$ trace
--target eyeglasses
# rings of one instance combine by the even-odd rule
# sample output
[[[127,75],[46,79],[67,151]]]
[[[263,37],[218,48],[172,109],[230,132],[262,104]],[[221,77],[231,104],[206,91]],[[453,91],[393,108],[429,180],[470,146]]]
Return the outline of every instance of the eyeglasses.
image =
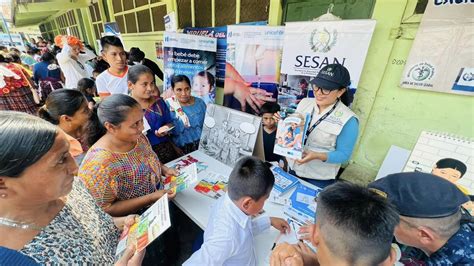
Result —
[[[331,90],[325,89],[318,87],[313,87],[313,93],[316,94],[318,90],[320,91],[322,95],[328,95],[333,91]]]

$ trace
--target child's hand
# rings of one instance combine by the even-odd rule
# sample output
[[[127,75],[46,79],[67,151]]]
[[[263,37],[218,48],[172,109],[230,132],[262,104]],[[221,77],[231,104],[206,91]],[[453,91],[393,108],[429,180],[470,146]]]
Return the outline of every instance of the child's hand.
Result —
[[[155,135],[159,137],[162,137],[168,135],[170,132],[171,127],[169,125],[165,125],[159,128],[159,129],[155,131]]]
[[[290,232],[290,228],[288,223],[286,220],[279,218],[274,217],[270,217],[271,225],[282,233],[284,234],[285,233]]]
[[[310,223],[308,223],[305,225],[300,227],[298,233],[299,237],[298,238],[302,240],[304,240],[311,241],[312,235],[313,237],[314,229],[314,224]]]
[[[273,114],[273,118],[277,124],[279,121],[280,119],[281,121],[281,116],[279,112],[277,112]]]

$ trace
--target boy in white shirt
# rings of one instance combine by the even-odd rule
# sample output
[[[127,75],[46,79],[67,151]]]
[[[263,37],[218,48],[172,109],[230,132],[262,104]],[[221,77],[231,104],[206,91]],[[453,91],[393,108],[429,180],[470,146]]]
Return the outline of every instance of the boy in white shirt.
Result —
[[[102,99],[113,94],[128,94],[128,85],[127,81],[128,67],[126,61],[126,54],[123,45],[118,37],[114,36],[105,36],[101,38],[102,56],[109,65],[110,67],[105,71],[98,75],[96,81],[96,87],[99,95]]]
[[[290,230],[287,222],[281,218],[269,217],[259,217],[252,220],[252,215],[258,214],[262,209],[266,200],[267,200],[275,180],[273,174],[267,165],[262,161],[254,157],[249,156],[243,158],[237,162],[229,177],[228,189],[228,193],[222,197],[213,209],[211,213],[207,227],[204,234],[204,242],[200,249],[193,254],[183,265],[187,266],[192,265],[256,265],[257,260],[254,244],[254,236],[269,228],[271,225],[283,233]]]

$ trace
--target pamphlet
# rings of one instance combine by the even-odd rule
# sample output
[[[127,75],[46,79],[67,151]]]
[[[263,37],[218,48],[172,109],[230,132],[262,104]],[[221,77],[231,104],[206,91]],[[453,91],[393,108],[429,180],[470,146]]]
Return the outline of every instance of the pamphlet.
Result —
[[[119,243],[118,243],[115,257],[117,261],[121,257],[128,246],[135,245],[136,249],[136,252],[140,252],[171,226],[171,222],[170,217],[168,201],[168,196],[166,193],[140,216],[136,220],[135,224],[123,231],[119,239]]]
[[[199,173],[202,171],[206,170],[208,168],[208,164],[200,161],[190,155],[186,155],[188,156],[184,157],[171,166],[171,168],[175,168],[178,170],[191,164],[196,163],[197,171]]]
[[[288,192],[288,191],[299,183],[299,179],[296,177],[283,170],[282,168],[273,166],[271,169],[275,177],[275,182],[273,188],[277,195],[282,195]]]
[[[310,188],[300,183],[296,189],[290,197],[291,205],[284,210],[285,215],[289,216],[289,218],[301,226],[307,223],[308,221],[314,223],[316,214],[316,204],[315,199],[321,190],[322,189],[316,189]]]
[[[274,148],[274,153],[293,159],[301,159],[303,154],[303,148],[306,136],[305,132],[307,131],[310,119],[310,114],[293,113],[283,119],[280,119],[278,123],[276,138]]]
[[[164,189],[169,189],[173,190],[174,194],[182,191],[186,189],[193,184],[198,180],[197,171],[197,165],[196,163],[192,163],[192,164],[180,169],[180,175],[178,176],[168,176],[164,181]]]
[[[205,178],[200,181],[195,187],[194,189],[198,192],[205,195],[215,199],[217,199],[224,195],[227,191],[227,187],[228,177],[225,176],[221,174],[213,172],[210,171]]]

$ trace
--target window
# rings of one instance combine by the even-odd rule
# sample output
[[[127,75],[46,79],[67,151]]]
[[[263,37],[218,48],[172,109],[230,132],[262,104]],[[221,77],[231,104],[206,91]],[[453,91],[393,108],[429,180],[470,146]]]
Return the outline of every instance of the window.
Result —
[[[101,38],[101,34],[104,30],[103,23],[103,21],[98,2],[96,2],[89,6],[89,12],[91,17],[93,30],[95,39],[99,39]]]
[[[79,26],[77,23],[76,18],[75,20],[74,10],[70,10],[65,13],[59,16],[55,19],[56,22],[58,27],[59,33],[63,35],[67,35],[67,28],[69,28],[70,32],[70,34],[75,36],[83,40],[84,40],[84,36],[80,33]]]
[[[54,20],[50,20],[52,21],[49,21],[39,25],[39,27],[43,37],[46,39],[44,40],[50,40],[54,42],[54,38],[58,33],[58,32],[55,21]]]
[[[155,0],[111,0],[114,13],[115,21],[116,21],[122,34],[130,34],[151,32],[164,31],[164,25],[163,18],[166,14],[166,3]]]
[[[195,27],[201,27],[220,26],[234,24],[242,22],[267,21],[269,16],[270,0],[261,0],[257,1],[253,0],[177,0],[178,20],[178,24],[179,28],[194,26]],[[237,18],[237,12],[240,11],[240,16]],[[194,16],[192,13],[194,10]]]

